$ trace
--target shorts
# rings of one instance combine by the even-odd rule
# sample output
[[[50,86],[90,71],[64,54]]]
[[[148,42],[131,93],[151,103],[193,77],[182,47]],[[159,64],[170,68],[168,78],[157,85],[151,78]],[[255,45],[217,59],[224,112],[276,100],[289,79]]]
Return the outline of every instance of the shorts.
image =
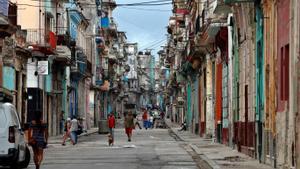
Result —
[[[127,134],[132,134],[132,128],[125,128],[126,135]]]

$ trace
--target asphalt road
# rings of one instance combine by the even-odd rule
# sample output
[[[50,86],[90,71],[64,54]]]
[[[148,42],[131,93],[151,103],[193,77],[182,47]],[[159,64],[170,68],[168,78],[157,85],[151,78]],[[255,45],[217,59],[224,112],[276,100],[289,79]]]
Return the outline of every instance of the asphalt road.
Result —
[[[123,129],[115,129],[115,145],[111,147],[108,146],[107,137],[106,135],[93,134],[88,136],[84,136],[79,139],[79,144],[74,146],[69,143],[65,146],[61,146],[60,144],[50,144],[48,149],[45,152],[45,159],[43,162],[41,169],[121,169],[196,169],[197,166],[180,141],[177,141],[169,135],[168,129],[134,130],[132,142],[127,142],[127,138]],[[33,169],[35,168],[32,161],[28,169]]]

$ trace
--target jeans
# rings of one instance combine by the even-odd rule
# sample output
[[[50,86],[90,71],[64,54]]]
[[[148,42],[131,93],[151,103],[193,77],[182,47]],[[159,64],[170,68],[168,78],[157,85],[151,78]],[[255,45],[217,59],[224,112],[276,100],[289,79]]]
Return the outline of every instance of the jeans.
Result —
[[[109,128],[109,132],[111,135],[113,139],[114,137],[114,129],[113,128]]]
[[[77,133],[76,131],[72,131],[71,134],[71,138],[76,145],[77,143],[77,136],[78,138]]]
[[[144,128],[146,128],[147,130],[148,126],[148,121],[146,120],[143,121]]]

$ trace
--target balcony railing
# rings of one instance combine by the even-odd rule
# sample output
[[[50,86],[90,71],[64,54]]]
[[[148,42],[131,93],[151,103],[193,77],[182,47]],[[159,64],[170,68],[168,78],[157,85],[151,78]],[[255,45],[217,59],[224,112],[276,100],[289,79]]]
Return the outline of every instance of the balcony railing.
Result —
[[[68,29],[69,28],[62,27],[60,28],[56,28],[57,36],[57,45],[68,46],[69,48],[70,40],[70,35]]]
[[[42,29],[27,29],[27,35],[26,42],[30,45],[35,46],[48,47],[52,48],[52,50],[56,48],[56,37],[54,32],[48,30]]]
[[[87,68],[87,64],[86,55],[85,55],[83,50],[76,50],[75,58],[76,59],[72,61],[71,69],[71,73],[82,75],[84,75],[86,72]]]

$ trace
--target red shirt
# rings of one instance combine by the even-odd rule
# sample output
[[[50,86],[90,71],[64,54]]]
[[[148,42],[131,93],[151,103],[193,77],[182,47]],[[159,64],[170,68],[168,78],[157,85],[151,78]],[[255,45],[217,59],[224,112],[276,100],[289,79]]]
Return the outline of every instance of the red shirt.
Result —
[[[143,120],[147,120],[148,119],[147,114],[147,112],[144,112],[143,116]]]
[[[115,126],[115,118],[112,114],[110,117],[109,115],[108,122],[108,127],[110,128],[114,128]]]

